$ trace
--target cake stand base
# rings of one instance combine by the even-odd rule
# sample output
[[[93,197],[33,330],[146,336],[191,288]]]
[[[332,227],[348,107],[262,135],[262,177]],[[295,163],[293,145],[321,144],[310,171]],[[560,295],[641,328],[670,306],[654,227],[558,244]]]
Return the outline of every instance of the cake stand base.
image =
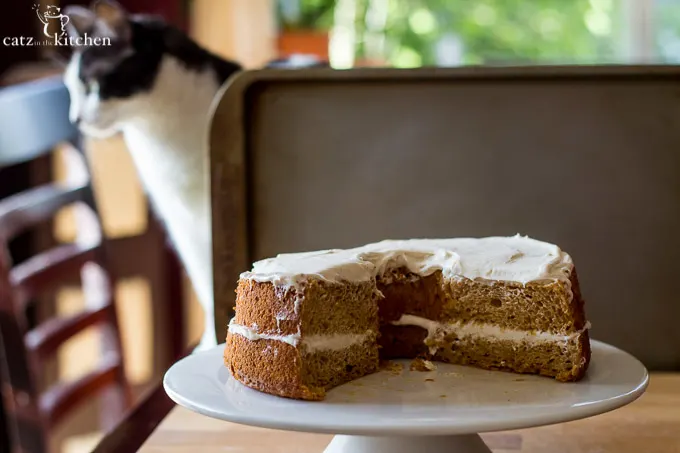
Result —
[[[435,436],[380,437],[336,435],[323,453],[411,453],[415,452],[422,453],[492,453],[478,434],[467,434],[469,435]]]

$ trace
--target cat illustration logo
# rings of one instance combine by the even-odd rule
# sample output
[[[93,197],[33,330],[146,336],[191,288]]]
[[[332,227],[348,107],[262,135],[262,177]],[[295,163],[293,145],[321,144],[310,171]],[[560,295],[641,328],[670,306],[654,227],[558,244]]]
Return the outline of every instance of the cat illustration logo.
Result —
[[[48,38],[52,38],[55,45],[58,45],[60,38],[65,38],[67,35],[66,27],[70,19],[62,13],[60,8],[54,5],[48,5],[43,13],[41,12],[38,3],[34,7],[37,17],[43,24],[43,32]]]

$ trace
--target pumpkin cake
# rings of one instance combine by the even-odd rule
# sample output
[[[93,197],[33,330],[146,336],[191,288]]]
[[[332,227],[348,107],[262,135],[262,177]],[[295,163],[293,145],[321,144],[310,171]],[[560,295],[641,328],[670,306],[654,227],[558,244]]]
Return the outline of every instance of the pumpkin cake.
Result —
[[[236,293],[236,315],[230,322],[224,354],[224,362],[234,377],[247,386],[267,393],[296,399],[321,400],[329,389],[378,370],[380,359],[417,358],[522,373],[540,374],[561,381],[576,381],[584,376],[590,360],[588,327],[576,272],[571,258],[557,246],[518,235],[513,237],[390,240],[351,249],[286,254],[256,262],[251,271],[241,274]]]

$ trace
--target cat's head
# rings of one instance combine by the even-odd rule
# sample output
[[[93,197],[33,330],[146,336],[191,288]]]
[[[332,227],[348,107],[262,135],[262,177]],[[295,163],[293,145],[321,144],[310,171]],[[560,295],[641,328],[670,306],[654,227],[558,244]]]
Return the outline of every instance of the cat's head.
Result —
[[[44,12],[43,17],[46,19],[57,18],[60,14],[60,8],[55,5],[47,5]]]
[[[67,29],[74,50],[63,76],[71,98],[70,120],[88,134],[103,136],[117,132],[121,121],[133,114],[134,99],[151,88],[161,57],[157,49],[161,47],[154,39],[154,35],[140,37],[140,24],[116,2],[99,0],[93,3],[90,9],[77,6],[66,7],[64,12],[69,18]]]

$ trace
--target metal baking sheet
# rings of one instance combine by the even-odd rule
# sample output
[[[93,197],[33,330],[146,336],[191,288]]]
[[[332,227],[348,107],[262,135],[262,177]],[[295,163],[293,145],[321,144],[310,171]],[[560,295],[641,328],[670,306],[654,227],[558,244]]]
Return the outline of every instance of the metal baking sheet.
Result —
[[[243,73],[228,83],[216,108],[210,135],[212,179],[215,294],[218,338],[223,342],[239,273],[249,268],[252,261],[280,253],[352,246],[384,239],[526,234],[559,245],[575,258],[594,337],[632,352],[653,369],[680,369],[680,301],[675,279],[680,271],[680,67],[606,67],[462,68],[458,69],[266,70]]]

